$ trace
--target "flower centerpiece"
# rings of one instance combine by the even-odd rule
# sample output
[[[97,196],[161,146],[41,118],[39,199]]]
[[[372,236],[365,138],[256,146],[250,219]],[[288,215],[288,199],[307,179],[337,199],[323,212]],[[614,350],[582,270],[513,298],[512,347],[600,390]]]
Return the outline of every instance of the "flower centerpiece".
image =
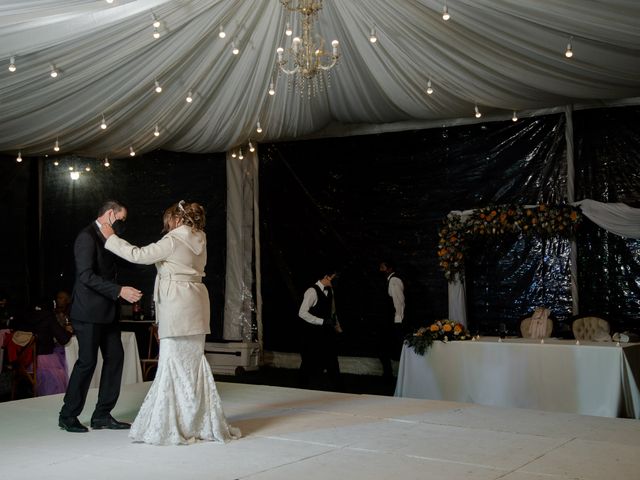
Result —
[[[437,340],[441,341],[445,343],[452,341],[466,340],[472,338],[467,330],[462,324],[452,320],[446,319],[442,320],[438,320],[427,327],[422,327],[412,334],[408,334],[405,338],[405,343],[412,348],[417,354],[424,355],[427,349]]]

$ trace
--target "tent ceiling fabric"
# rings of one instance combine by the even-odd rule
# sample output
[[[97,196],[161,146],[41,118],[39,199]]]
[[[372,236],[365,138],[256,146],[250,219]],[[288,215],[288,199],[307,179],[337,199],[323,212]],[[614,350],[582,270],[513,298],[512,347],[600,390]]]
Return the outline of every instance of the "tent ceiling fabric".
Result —
[[[595,1],[573,0],[447,0],[451,20],[442,20],[443,0],[325,0],[315,29],[328,41],[339,39],[341,58],[331,73],[330,87],[312,100],[293,91],[286,75],[277,75],[276,96],[268,96],[268,87],[275,73],[276,48],[285,44],[285,23],[292,18],[278,0],[115,0],[112,5],[103,0],[15,0],[0,2],[0,151],[28,155],[51,154],[57,137],[62,153],[117,157],[127,156],[132,145],[138,153],[159,148],[195,153],[223,151],[249,141],[266,142],[307,137],[328,129],[337,131],[351,124],[375,125],[411,121],[440,121],[473,117],[475,103],[483,114],[502,114],[579,103],[594,103],[640,96],[640,3],[636,0]],[[160,39],[153,39],[152,14],[161,21]],[[571,35],[574,57],[566,59],[563,53]],[[367,37],[374,24],[379,41],[372,45]],[[52,64],[62,72],[56,80],[49,76]],[[432,79],[434,95],[425,94],[427,80]],[[239,55],[231,55],[232,40],[242,49]],[[7,68],[13,55],[17,69],[13,74]],[[163,86],[163,93],[154,93],[155,79]],[[227,38],[218,38],[219,26],[224,25]],[[184,98],[192,90],[195,100],[189,105]],[[259,120],[265,130],[259,135],[254,128]],[[99,129],[103,113],[109,128]],[[152,135],[157,124],[161,136]]]

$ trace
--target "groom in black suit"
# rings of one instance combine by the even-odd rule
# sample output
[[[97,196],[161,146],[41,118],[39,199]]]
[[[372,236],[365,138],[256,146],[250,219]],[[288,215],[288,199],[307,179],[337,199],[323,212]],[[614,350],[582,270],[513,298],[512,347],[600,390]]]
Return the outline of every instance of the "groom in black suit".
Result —
[[[87,432],[88,428],[79,422],[78,418],[84,407],[88,390],[96,367],[98,350],[102,353],[103,361],[97,404],[91,418],[91,428],[96,429],[127,429],[131,425],[115,420],[110,413],[119,398],[124,356],[118,316],[118,301],[120,297],[129,302],[138,301],[143,294],[133,287],[117,285],[115,255],[104,248],[105,239],[100,232],[100,226],[104,223],[110,224],[116,232],[122,232],[123,223],[126,219],[127,210],[120,202],[108,201],[100,208],[97,219],[81,231],[77,237],[74,246],[76,274],[70,318],[79,346],[78,359],[73,368],[59,418],[59,427],[70,432]]]

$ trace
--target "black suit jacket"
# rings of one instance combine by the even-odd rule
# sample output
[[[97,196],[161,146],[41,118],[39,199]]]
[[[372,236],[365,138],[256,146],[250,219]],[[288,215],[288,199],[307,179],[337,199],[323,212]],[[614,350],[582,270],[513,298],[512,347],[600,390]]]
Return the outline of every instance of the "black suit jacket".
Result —
[[[119,305],[117,301],[121,288],[116,282],[116,256],[104,248],[105,240],[94,221],[79,233],[74,244],[74,249],[76,276],[70,315],[72,320],[77,320],[85,322],[106,324],[115,321]]]

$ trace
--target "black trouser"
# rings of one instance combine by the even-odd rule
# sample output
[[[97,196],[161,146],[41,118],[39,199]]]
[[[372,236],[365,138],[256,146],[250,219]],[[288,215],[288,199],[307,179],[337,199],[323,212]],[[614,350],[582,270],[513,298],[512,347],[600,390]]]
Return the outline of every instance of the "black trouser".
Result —
[[[98,350],[102,353],[103,361],[97,403],[92,418],[103,418],[109,415],[117,402],[119,396],[124,360],[124,354],[119,323],[101,324],[90,323],[73,320],[72,323],[79,347],[78,358],[71,374],[60,415],[64,417],[77,417],[82,412],[93,375],[96,367]]]
[[[314,376],[319,376],[326,370],[332,388],[339,390],[343,388],[340,372],[336,344],[336,333],[333,326],[325,326],[315,325],[305,322],[303,326],[303,333],[301,353],[301,363],[299,371],[301,386],[310,386]]]
[[[399,360],[404,340],[405,332],[403,327],[403,323],[388,323],[383,326],[381,333],[379,349],[379,357],[383,370],[383,375],[386,377],[392,377],[393,375],[391,363],[391,360]]]

